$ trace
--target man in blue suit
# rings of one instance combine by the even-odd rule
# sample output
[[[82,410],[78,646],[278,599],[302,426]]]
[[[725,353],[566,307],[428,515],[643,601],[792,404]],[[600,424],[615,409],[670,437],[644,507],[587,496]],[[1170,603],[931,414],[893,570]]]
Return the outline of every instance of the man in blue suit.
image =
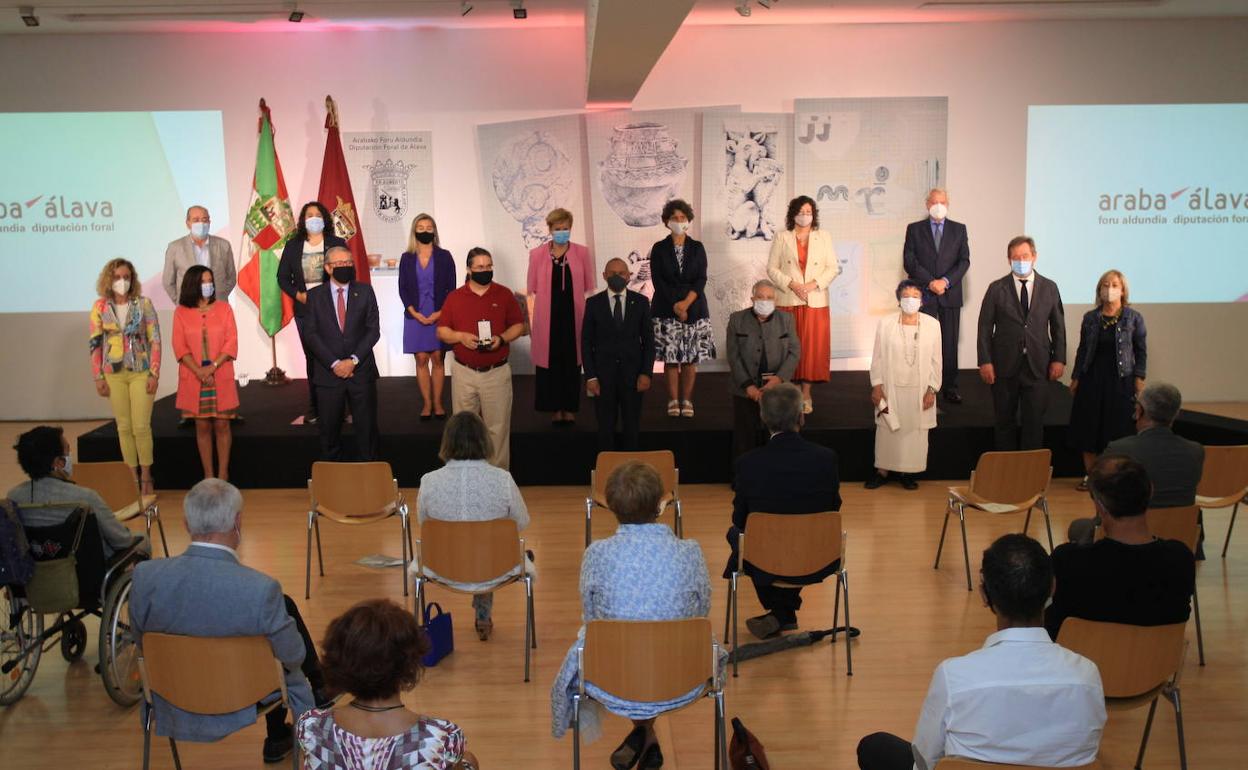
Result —
[[[193,542],[181,556],[140,563],[134,572],[129,611],[131,623],[140,648],[144,632],[206,637],[266,636],[286,672],[287,692],[295,712],[292,721],[315,705],[313,692],[322,688],[322,677],[315,647],[295,605],[282,591],[277,580],[240,564],[237,551],[241,538],[242,494],[228,482],[210,478],[197,483],[187,494],[184,503],[186,526]],[[256,722],[256,708],[250,707],[229,714],[203,715],[182,711],[154,694],[156,735],[201,742],[215,741]],[[280,706],[266,715],[267,736],[263,748],[264,762],[277,762],[288,756],[294,744],[290,725],[286,725],[286,709]]]
[[[969,268],[969,244],[966,225],[947,219],[948,197],[944,189],[934,188],[927,195],[928,217],[908,225],[903,248],[903,264],[909,278],[924,287],[921,311],[939,320],[941,326],[943,366],[942,379],[944,400],[952,405],[963,402],[957,388],[959,323],[963,300],[962,281]]]

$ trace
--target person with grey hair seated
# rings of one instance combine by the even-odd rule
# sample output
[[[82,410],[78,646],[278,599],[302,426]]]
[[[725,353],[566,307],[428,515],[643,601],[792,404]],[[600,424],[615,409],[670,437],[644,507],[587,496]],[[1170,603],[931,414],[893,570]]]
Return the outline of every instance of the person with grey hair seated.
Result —
[[[732,313],[727,323],[726,346],[730,375],[730,391],[733,396],[733,459],[764,443],[759,403],[764,392],[792,379],[802,353],[793,315],[786,313],[775,313],[776,286],[769,280],[763,279],[752,285],[752,306]]]
[[[834,450],[803,439],[798,433],[804,421],[802,392],[795,384],[783,383],[765,391],[760,398],[761,419],[771,435],[766,445],[742,455],[735,463],[732,525],[726,535],[732,550],[723,578],[729,579],[737,564],[737,544],[740,533],[746,531],[750,513],[803,514],[840,510],[838,458]],[[800,588],[782,588],[772,585],[778,581],[799,585],[819,583],[838,569],[837,561],[811,574],[799,576],[775,576],[757,569],[747,561],[744,570],[750,576],[761,604],[767,613],[746,620],[747,629],[758,638],[767,638],[797,627],[797,611],[801,605]]]
[[[325,699],[313,697],[323,686],[320,665],[313,642],[296,607],[275,579],[241,564],[237,552],[241,539],[243,497],[237,488],[219,479],[204,479],[190,490],[184,500],[185,523],[192,541],[182,556],[143,562],[134,569],[129,611],[131,624],[139,647],[146,632],[206,637],[266,636],[286,672],[286,684],[295,718]],[[154,694],[155,734],[181,740],[213,742],[256,722],[255,707],[227,714],[204,715],[180,710]],[[283,707],[266,713],[267,736],[263,748],[263,760],[268,763],[282,761],[293,748],[293,736]]]

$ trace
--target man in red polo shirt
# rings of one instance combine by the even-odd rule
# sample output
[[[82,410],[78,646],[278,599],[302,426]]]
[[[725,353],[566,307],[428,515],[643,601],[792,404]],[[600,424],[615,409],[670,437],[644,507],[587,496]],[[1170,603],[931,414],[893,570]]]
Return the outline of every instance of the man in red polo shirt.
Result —
[[[493,262],[491,254],[485,248],[475,247],[467,255],[468,282],[450,294],[443,305],[437,331],[439,341],[453,345],[454,360],[451,371],[452,412],[473,411],[481,416],[488,429],[493,447],[492,465],[509,470],[509,441],[512,401],[511,369],[508,360],[510,343],[525,333],[522,311],[511,290],[493,281]]]

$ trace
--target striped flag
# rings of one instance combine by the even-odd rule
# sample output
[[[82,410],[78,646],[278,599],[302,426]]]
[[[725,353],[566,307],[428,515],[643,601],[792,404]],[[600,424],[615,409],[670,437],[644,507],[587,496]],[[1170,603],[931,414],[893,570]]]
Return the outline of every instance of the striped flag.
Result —
[[[259,137],[250,203],[245,220],[245,233],[251,257],[238,274],[238,286],[257,306],[260,323],[270,337],[276,335],[293,317],[293,301],[278,288],[277,271],[282,249],[295,230],[295,222],[274,144],[274,133],[270,112],[262,98],[260,104]]]

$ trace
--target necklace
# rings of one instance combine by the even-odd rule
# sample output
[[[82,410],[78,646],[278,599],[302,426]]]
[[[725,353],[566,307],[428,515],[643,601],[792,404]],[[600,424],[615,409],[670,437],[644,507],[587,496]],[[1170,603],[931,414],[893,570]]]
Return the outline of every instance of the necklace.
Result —
[[[351,701],[349,706],[356,709],[372,713],[381,713],[404,708],[402,703],[395,705],[375,707],[377,706],[367,706],[362,704],[357,701]]]
[[[1107,330],[1116,326],[1120,320],[1121,314],[1121,310],[1119,313],[1112,316],[1108,316],[1103,314],[1101,316],[1101,324],[1102,328]]]
[[[918,347],[918,330],[917,325],[912,336],[913,345],[909,344],[906,335],[904,325],[899,322],[899,329],[903,342],[903,354],[907,367],[913,367],[917,361]]]

